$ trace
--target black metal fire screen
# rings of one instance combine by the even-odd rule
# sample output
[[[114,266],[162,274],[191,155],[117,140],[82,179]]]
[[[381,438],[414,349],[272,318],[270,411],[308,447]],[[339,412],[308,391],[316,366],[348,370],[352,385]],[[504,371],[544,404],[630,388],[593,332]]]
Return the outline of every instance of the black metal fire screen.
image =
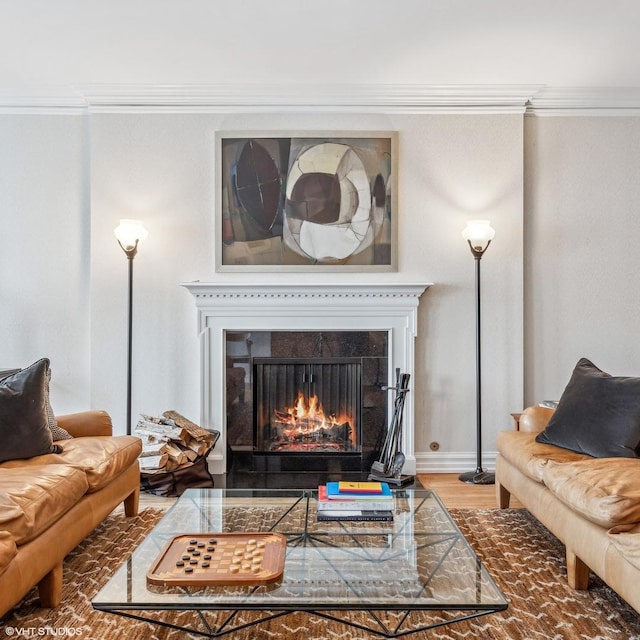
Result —
[[[360,424],[361,408],[361,358],[314,358],[308,359],[254,358],[254,451],[265,453],[323,453],[347,454],[361,452]]]

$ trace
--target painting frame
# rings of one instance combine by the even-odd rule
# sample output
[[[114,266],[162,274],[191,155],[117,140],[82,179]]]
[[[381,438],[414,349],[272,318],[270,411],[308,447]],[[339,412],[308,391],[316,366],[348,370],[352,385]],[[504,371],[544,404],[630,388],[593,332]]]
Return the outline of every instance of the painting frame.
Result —
[[[215,272],[397,272],[397,229],[398,225],[397,192],[397,131],[289,131],[215,131],[215,203],[214,208]]]

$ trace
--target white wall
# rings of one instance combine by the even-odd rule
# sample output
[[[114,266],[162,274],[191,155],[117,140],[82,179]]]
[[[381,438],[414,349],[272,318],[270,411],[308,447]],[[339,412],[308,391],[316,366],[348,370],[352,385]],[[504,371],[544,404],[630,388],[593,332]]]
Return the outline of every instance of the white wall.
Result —
[[[559,398],[578,359],[584,356],[612,375],[640,376],[640,344],[636,338],[640,315],[640,117],[534,117],[526,118],[525,131],[525,232],[526,240],[525,266],[526,404]]]
[[[120,217],[141,216],[151,233],[135,261],[134,414],[174,408],[197,420],[199,411],[196,318],[193,300],[177,283],[196,279],[237,280],[297,279],[295,275],[223,274],[214,273],[214,135],[215,129],[306,128],[399,130],[399,273],[347,275],[342,278],[434,282],[420,305],[415,392],[418,464],[423,469],[467,468],[474,458],[474,390],[473,261],[459,234],[467,218],[490,216],[498,235],[483,259],[483,360],[485,452],[494,451],[494,431],[510,425],[508,414],[526,404],[559,397],[577,360],[584,355],[613,375],[640,375],[640,348],[633,339],[640,319],[639,242],[640,176],[640,119],[636,117],[527,117],[499,115],[152,115],[5,115],[0,116],[0,302],[0,367],[24,366],[45,355],[53,362],[52,400],[57,413],[104,407],[113,415],[117,431],[124,432],[126,377],[126,259],[112,235]],[[336,275],[303,276],[312,281],[328,281]],[[432,440],[442,445],[437,455],[428,451]]]
[[[51,391],[56,412],[61,414],[87,408],[90,402],[90,338],[89,241],[90,235],[89,196],[88,133],[86,118],[82,116],[4,115],[0,119],[0,298],[0,368],[24,367],[44,356],[50,357],[52,369]]]
[[[523,119],[521,115],[252,114],[138,114],[92,113],[87,130],[83,118],[0,118],[2,132],[12,132],[11,156],[2,153],[2,162],[11,167],[10,157],[25,157],[22,171],[9,183],[3,181],[0,196],[3,215],[14,224],[16,206],[6,207],[7,200],[21,205],[17,225],[30,227],[32,234],[2,239],[0,254],[22,259],[29,267],[15,270],[16,282],[2,287],[12,295],[10,317],[3,312],[0,325],[13,347],[2,355],[3,365],[25,365],[41,355],[50,355],[54,372],[53,404],[66,409],[103,408],[112,413],[117,433],[125,431],[127,262],[112,233],[121,217],[141,217],[150,233],[134,262],[134,350],[133,415],[175,409],[199,421],[198,342],[194,301],[178,283],[189,280],[311,282],[346,281],[435,282],[421,301],[414,386],[417,422],[416,446],[418,470],[470,470],[475,468],[475,369],[474,260],[460,233],[468,219],[490,217],[497,236],[483,260],[483,324],[484,448],[489,458],[495,449],[495,431],[510,425],[509,412],[522,407],[523,371],[522,307]],[[216,130],[329,130],[398,130],[399,272],[372,274],[216,274],[214,268],[214,135]],[[35,319],[47,330],[35,342],[28,324]],[[441,444],[438,453],[428,451],[432,440]]]
[[[417,220],[423,220],[424,233],[414,236],[410,230],[400,243],[409,242],[415,252],[411,270],[424,273],[436,284],[427,294],[421,309],[416,390],[416,420],[422,429],[416,436],[417,468],[436,470],[475,469],[475,456],[461,453],[475,451],[475,262],[460,233],[468,218],[489,218],[496,231],[496,237],[481,262],[482,296],[483,452],[495,452],[495,433],[510,425],[509,412],[522,405],[523,367],[522,305],[523,293],[522,258],[522,118],[518,116],[430,116],[411,120],[413,142],[405,164],[406,183],[401,183],[401,192],[412,204],[407,211]],[[432,441],[441,444],[438,453],[431,453],[428,446]]]

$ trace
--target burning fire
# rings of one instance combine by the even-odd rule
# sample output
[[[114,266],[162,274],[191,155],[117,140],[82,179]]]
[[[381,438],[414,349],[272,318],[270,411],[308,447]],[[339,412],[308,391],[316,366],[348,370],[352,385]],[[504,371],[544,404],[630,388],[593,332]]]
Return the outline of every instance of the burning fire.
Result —
[[[303,427],[317,429],[328,428],[350,422],[350,417],[347,415],[336,416],[333,414],[326,415],[317,395],[309,396],[308,400],[302,392],[298,392],[297,400],[294,406],[284,408],[284,411],[274,410],[276,422],[303,429]]]
[[[324,431],[328,431],[338,426],[351,425],[351,418],[347,415],[326,414],[317,395],[306,397],[302,392],[298,392],[296,403],[290,407],[285,407],[284,411],[274,410],[274,422],[283,425],[282,432],[286,438],[292,438],[298,435],[307,435],[320,434]]]

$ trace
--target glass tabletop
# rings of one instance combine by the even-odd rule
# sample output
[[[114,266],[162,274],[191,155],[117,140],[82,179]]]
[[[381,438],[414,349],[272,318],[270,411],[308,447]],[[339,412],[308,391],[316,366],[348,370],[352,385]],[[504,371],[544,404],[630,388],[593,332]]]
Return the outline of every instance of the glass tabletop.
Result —
[[[317,491],[302,490],[188,489],[177,501],[129,558],[92,601],[96,609],[111,611],[119,609],[156,610],[180,609],[197,610],[224,609],[302,611],[339,610],[456,610],[495,611],[507,609],[508,603],[434,492],[430,490],[394,490],[393,521],[319,522],[317,518]],[[225,532],[277,532],[287,537],[283,577],[273,584],[241,586],[167,587],[148,584],[147,573],[173,537],[182,534],[211,534]]]

